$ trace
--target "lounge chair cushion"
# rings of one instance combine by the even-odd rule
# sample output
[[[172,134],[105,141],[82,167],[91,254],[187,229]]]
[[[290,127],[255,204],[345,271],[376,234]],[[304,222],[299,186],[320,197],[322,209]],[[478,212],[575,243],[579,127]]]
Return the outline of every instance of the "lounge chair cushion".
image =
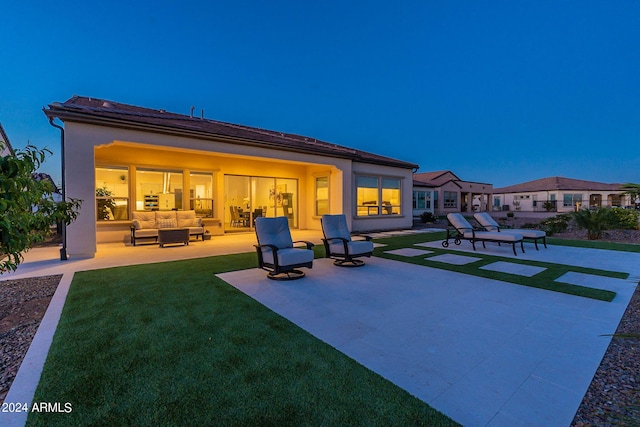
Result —
[[[471,231],[464,231],[464,237],[468,239],[475,238],[479,240],[488,240],[510,242],[519,242],[524,237],[520,234],[515,233],[497,232],[488,232],[476,231],[475,234]]]
[[[278,265],[283,266],[304,264],[305,263],[312,262],[314,258],[314,252],[310,250],[295,248],[290,248],[279,249],[277,252],[278,260]],[[264,263],[273,264],[273,251],[267,248],[262,250]]]
[[[357,255],[369,253],[373,251],[374,247],[373,242],[369,241],[351,241],[347,243],[348,253],[352,255]],[[335,243],[329,243],[330,252],[333,254],[339,254],[344,255],[344,245],[342,241],[334,241]]]
[[[326,238],[342,238],[351,241],[351,235],[346,222],[346,217],[343,215],[322,215],[322,225]]]
[[[545,232],[541,230],[529,229],[506,229],[501,227],[495,220],[491,215],[486,212],[474,213],[474,218],[488,231],[500,231],[504,233],[513,233],[522,235],[525,238],[536,239],[541,238],[546,236]]]
[[[263,217],[256,218],[256,232],[259,244],[263,245],[266,244],[273,245],[280,249],[293,247],[293,243],[289,228],[288,221],[286,217],[269,218]]]

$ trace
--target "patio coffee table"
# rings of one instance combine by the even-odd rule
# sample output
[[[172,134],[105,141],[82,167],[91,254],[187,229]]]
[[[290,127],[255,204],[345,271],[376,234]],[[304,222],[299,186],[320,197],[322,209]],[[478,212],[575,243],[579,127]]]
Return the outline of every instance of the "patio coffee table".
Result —
[[[158,230],[158,242],[160,247],[164,247],[165,244],[184,243],[185,246],[189,244],[189,228],[166,228]]]

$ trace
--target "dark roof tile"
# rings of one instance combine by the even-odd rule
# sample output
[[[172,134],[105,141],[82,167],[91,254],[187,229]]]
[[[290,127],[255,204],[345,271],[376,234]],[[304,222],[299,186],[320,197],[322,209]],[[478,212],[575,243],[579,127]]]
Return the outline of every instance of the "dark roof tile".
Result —
[[[415,169],[419,166],[411,163],[299,135],[286,133],[173,113],[162,110],[157,110],[93,98],[75,96],[63,103],[52,103],[44,112],[49,117],[57,117],[64,121],[73,121],[103,125],[129,127],[184,134],[207,139],[219,137],[233,139],[235,143],[253,145],[314,154],[321,154],[350,159],[354,161],[406,168]]]

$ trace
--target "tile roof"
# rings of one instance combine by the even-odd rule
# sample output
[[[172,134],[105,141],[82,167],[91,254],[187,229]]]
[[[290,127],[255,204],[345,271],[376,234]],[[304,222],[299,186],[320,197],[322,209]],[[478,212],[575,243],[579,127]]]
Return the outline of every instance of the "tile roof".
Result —
[[[141,107],[95,98],[75,96],[62,103],[53,103],[43,112],[49,117],[56,117],[63,121],[87,123],[105,126],[129,128],[175,134],[204,139],[220,139],[236,144],[331,156],[360,162],[413,169],[417,169],[418,165],[411,163],[299,135],[280,132],[185,115]]]
[[[442,171],[438,171],[418,173],[414,174],[414,180],[427,184],[438,186],[443,184],[453,179],[456,180],[461,180],[452,171],[448,170],[444,170]]]
[[[621,191],[622,184],[611,184],[575,179],[560,177],[549,177],[514,185],[501,188],[494,189],[494,193],[506,193],[546,191],[567,190],[607,191]]]

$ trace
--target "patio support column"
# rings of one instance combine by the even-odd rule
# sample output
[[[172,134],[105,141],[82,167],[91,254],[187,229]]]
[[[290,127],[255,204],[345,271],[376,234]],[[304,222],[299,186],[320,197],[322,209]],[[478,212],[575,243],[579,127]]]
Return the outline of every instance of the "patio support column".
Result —
[[[72,126],[67,125],[65,135],[65,157],[68,165],[73,165],[73,168],[65,168],[67,196],[83,200],[77,219],[67,227],[67,251],[71,258],[90,258],[94,257],[97,249],[96,240],[97,227],[96,222],[95,183],[95,162],[94,147],[99,144],[93,144],[95,137],[88,132],[83,132],[82,125]]]

